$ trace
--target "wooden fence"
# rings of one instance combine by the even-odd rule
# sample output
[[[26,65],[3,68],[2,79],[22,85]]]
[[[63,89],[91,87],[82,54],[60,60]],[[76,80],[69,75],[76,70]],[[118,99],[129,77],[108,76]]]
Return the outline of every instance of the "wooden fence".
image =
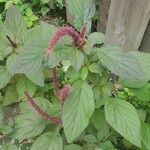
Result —
[[[99,13],[97,26],[97,30],[106,34],[106,42],[108,42],[114,45],[117,45],[121,47],[127,51],[136,50],[140,50],[146,52],[150,52],[150,0],[99,0],[100,2],[99,9]],[[73,22],[73,16],[70,15],[68,10],[67,13],[67,17],[69,22]]]

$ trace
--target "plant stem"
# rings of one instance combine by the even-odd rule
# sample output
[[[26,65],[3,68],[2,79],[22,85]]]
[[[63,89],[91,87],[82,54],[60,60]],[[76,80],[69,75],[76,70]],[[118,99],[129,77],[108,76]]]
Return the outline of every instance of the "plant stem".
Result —
[[[57,77],[56,67],[51,70],[52,77],[54,88],[54,93],[57,98],[59,98],[59,93],[60,95],[59,90],[59,83]]]

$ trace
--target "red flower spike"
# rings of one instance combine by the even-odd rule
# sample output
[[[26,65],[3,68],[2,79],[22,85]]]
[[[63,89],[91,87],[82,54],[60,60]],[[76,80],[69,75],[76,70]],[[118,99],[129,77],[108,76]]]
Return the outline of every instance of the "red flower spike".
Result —
[[[64,26],[66,27],[60,27],[54,34],[50,40],[48,44],[48,48],[46,53],[46,57],[49,57],[51,54],[57,43],[62,37],[66,35],[70,36],[73,40],[75,45],[78,47],[82,47],[85,42],[85,37],[82,35],[85,33],[84,29],[82,33],[78,33],[73,27]]]
[[[41,107],[37,105],[33,98],[29,95],[27,91],[25,91],[24,94],[28,101],[37,113],[43,118],[48,121],[50,121],[58,125],[61,125],[62,124],[62,120],[60,118],[53,116],[49,115],[48,113],[43,110],[41,109],[43,108],[39,108]]]
[[[60,90],[60,94],[59,98],[62,104],[63,104],[65,100],[68,96],[71,91],[71,89],[72,89],[70,85],[64,85],[64,87]]]

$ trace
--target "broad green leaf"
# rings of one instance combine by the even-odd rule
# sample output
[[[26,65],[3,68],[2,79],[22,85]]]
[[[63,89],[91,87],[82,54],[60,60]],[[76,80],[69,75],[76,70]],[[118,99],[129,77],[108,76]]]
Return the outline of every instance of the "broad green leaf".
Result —
[[[142,150],[150,150],[150,125],[145,123],[143,123],[142,126],[142,132],[141,130],[142,134],[141,132],[142,138]]]
[[[25,33],[26,29],[27,29],[22,17],[20,13],[17,9],[16,6],[11,6],[8,10],[6,14],[5,23],[5,25],[7,29],[9,32],[9,36],[10,36],[14,39],[16,39],[20,41],[21,41],[22,35]]]
[[[2,145],[2,150],[19,150],[16,146],[11,144],[12,143],[5,143],[3,144]]]
[[[20,108],[21,112],[20,115],[18,115],[15,119],[15,124],[13,132],[10,137],[21,140],[26,139],[37,136],[38,135],[44,130],[47,123],[45,121],[29,104],[28,102],[23,102],[20,104]],[[35,98],[36,103],[45,111],[47,112],[52,111],[51,105],[49,101],[43,98]],[[52,113],[51,113],[52,115],[54,114]]]
[[[42,72],[44,65],[44,59],[46,51],[48,44],[49,39],[52,35],[55,30],[55,27],[47,24],[45,23],[41,23],[40,28],[40,34],[38,28],[33,31],[25,36],[24,39],[26,41],[24,45],[23,50],[17,57],[15,63],[14,62],[12,72],[15,73],[23,73],[30,79],[35,83],[41,86],[43,86],[44,76]],[[26,40],[29,35],[36,32],[37,30],[37,35],[41,35],[39,37],[30,39],[31,40]],[[35,81],[38,73],[39,77],[37,82]]]
[[[101,131],[103,136],[103,138],[104,138],[108,137],[110,133],[109,134],[110,127],[105,118],[105,115],[103,110],[98,109],[96,110],[95,111],[92,117],[92,122],[95,127],[97,130],[97,131]]]
[[[150,54],[149,53],[145,53],[137,51],[132,51],[134,52],[129,52],[133,55],[134,55],[139,62],[143,69],[144,73],[144,78],[146,78],[148,82],[149,79],[150,81]]]
[[[146,85],[138,89],[131,89],[132,93],[133,91],[136,97],[137,97],[139,101],[143,102],[147,102],[150,101],[150,83],[147,83]]]
[[[120,48],[116,47],[113,47],[105,46],[101,48],[96,48],[97,54],[100,60],[105,67],[106,67],[115,74],[123,78],[128,79],[132,79],[137,80],[142,79],[140,80],[144,79],[144,74],[140,63],[136,58],[135,56],[130,53],[126,53],[122,52]]]
[[[9,71],[7,71],[5,66],[0,66],[0,89],[6,86],[9,82],[11,78],[10,74],[7,72]]]
[[[84,62],[84,54],[78,49],[74,47],[70,47],[69,50],[68,48],[64,54],[64,59],[69,60],[71,64],[76,71],[80,71],[79,70],[83,64]]]
[[[33,73],[26,73],[26,77],[34,83],[39,86],[43,87],[44,85],[44,75],[42,71],[41,69],[41,71]]]
[[[44,55],[46,48],[46,46],[44,40],[38,39],[34,39],[32,40],[25,43],[27,44],[25,44],[22,52],[18,55],[14,64],[13,63],[12,72],[15,73],[25,73],[29,74],[33,73],[38,72],[41,70],[42,70],[44,64],[43,59],[44,59]]]
[[[12,52],[12,48],[11,48],[10,44],[6,38],[7,37],[0,39],[0,60],[4,60],[4,58]]]
[[[120,134],[126,139],[133,144],[139,147],[141,147],[141,137],[140,133],[141,127],[138,115],[136,109],[129,103],[125,101],[121,100],[117,98],[112,98],[107,101],[105,105],[105,116],[108,123]]]
[[[69,95],[65,101],[63,108],[63,115],[62,113],[64,131],[68,142],[70,143],[71,142],[80,135],[82,131],[86,128],[89,122],[91,116],[94,110],[94,102],[92,89],[85,80],[84,82],[79,81],[78,82],[77,81],[73,87],[73,90],[70,95]]]
[[[36,90],[36,85],[32,82],[26,78],[25,77],[21,77],[23,78],[18,79],[16,85],[16,89],[19,96],[19,97],[23,98],[24,96],[24,92],[27,91],[28,91],[31,96],[33,96]]]
[[[7,59],[6,63],[6,67],[8,72],[13,75],[13,73],[11,73],[12,67],[13,67],[13,63],[14,63],[17,57],[17,54],[14,53],[10,55]]]
[[[55,51],[57,50],[53,51],[47,62],[47,66],[50,68],[54,68],[55,67],[60,63],[61,59],[61,57],[59,51]]]
[[[26,31],[24,35],[23,36],[23,43],[27,43],[25,42],[29,41],[33,39],[35,39],[39,37],[40,37],[41,33],[41,26],[39,25],[37,26],[32,28]]]
[[[68,10],[73,17],[74,15],[74,20],[73,20],[75,27],[79,28],[77,29],[81,29],[81,27],[87,23],[88,28],[90,31],[92,20],[93,15],[94,17],[95,11],[95,0],[68,0],[70,1],[66,1],[68,5],[68,9],[70,10]]]
[[[9,86],[8,86],[6,91],[5,94],[5,101],[3,102],[3,106],[13,104],[11,103],[18,102],[19,101],[18,97],[19,98],[17,91],[16,92],[16,88],[14,84]]]
[[[74,144],[69,144],[71,145],[66,145],[64,146],[64,150],[86,150],[81,147],[81,146]]]
[[[103,44],[105,40],[105,35],[103,33],[97,32],[93,32],[95,33],[90,34],[88,38],[88,42],[89,42],[91,47],[95,45],[96,44]]]
[[[36,139],[31,148],[31,150],[63,150],[63,145],[62,138],[58,133],[48,132],[46,133],[45,133],[41,135]]]
[[[137,88],[135,89],[139,88],[141,88],[149,81],[147,80],[136,80],[124,79],[120,78],[119,81],[122,86],[132,88]]]
[[[147,115],[145,110],[143,109],[138,109],[137,111],[140,121],[144,122],[146,118],[146,114]]]
[[[88,67],[89,71],[93,73],[100,73],[98,74],[102,75],[103,69],[101,65],[97,63],[91,63]]]
[[[112,143],[110,142],[112,141],[105,141],[104,143],[100,144],[99,148],[96,150],[116,150]]]
[[[81,139],[84,141],[88,143],[94,143],[92,144],[97,143],[97,138],[93,135],[86,135]]]

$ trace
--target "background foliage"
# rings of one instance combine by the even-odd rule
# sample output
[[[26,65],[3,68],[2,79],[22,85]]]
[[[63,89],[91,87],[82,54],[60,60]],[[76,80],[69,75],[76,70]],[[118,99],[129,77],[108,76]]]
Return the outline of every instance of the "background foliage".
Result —
[[[124,53],[120,48],[104,44],[105,36],[101,33],[95,32],[91,33],[92,21],[96,11],[94,1],[90,0],[89,1],[69,0],[69,9],[72,14],[75,14],[74,25],[79,30],[86,22],[88,27],[88,31],[86,43],[83,47],[82,50],[74,46],[68,37],[63,38],[58,44],[48,60],[44,59],[49,40],[57,30],[56,24],[48,19],[48,23],[41,21],[48,14],[53,10],[63,9],[64,5],[64,1],[29,1],[26,3],[23,1],[4,1],[0,1],[2,5],[0,5],[2,18],[0,22],[0,94],[0,129],[1,149],[6,150],[24,150],[26,149],[37,150],[104,150],[126,149],[133,150],[135,149],[150,150],[150,85],[150,55],[145,53],[135,52]],[[53,94],[54,86],[48,69],[56,67],[56,65],[61,88],[65,84],[72,84],[72,91],[65,101],[62,108],[58,100]],[[28,103],[24,95],[26,89],[36,102],[43,110],[52,115],[63,118],[63,127],[44,120]],[[57,18],[60,26],[62,23],[62,19]],[[12,3],[17,5],[17,7],[11,6]]]

